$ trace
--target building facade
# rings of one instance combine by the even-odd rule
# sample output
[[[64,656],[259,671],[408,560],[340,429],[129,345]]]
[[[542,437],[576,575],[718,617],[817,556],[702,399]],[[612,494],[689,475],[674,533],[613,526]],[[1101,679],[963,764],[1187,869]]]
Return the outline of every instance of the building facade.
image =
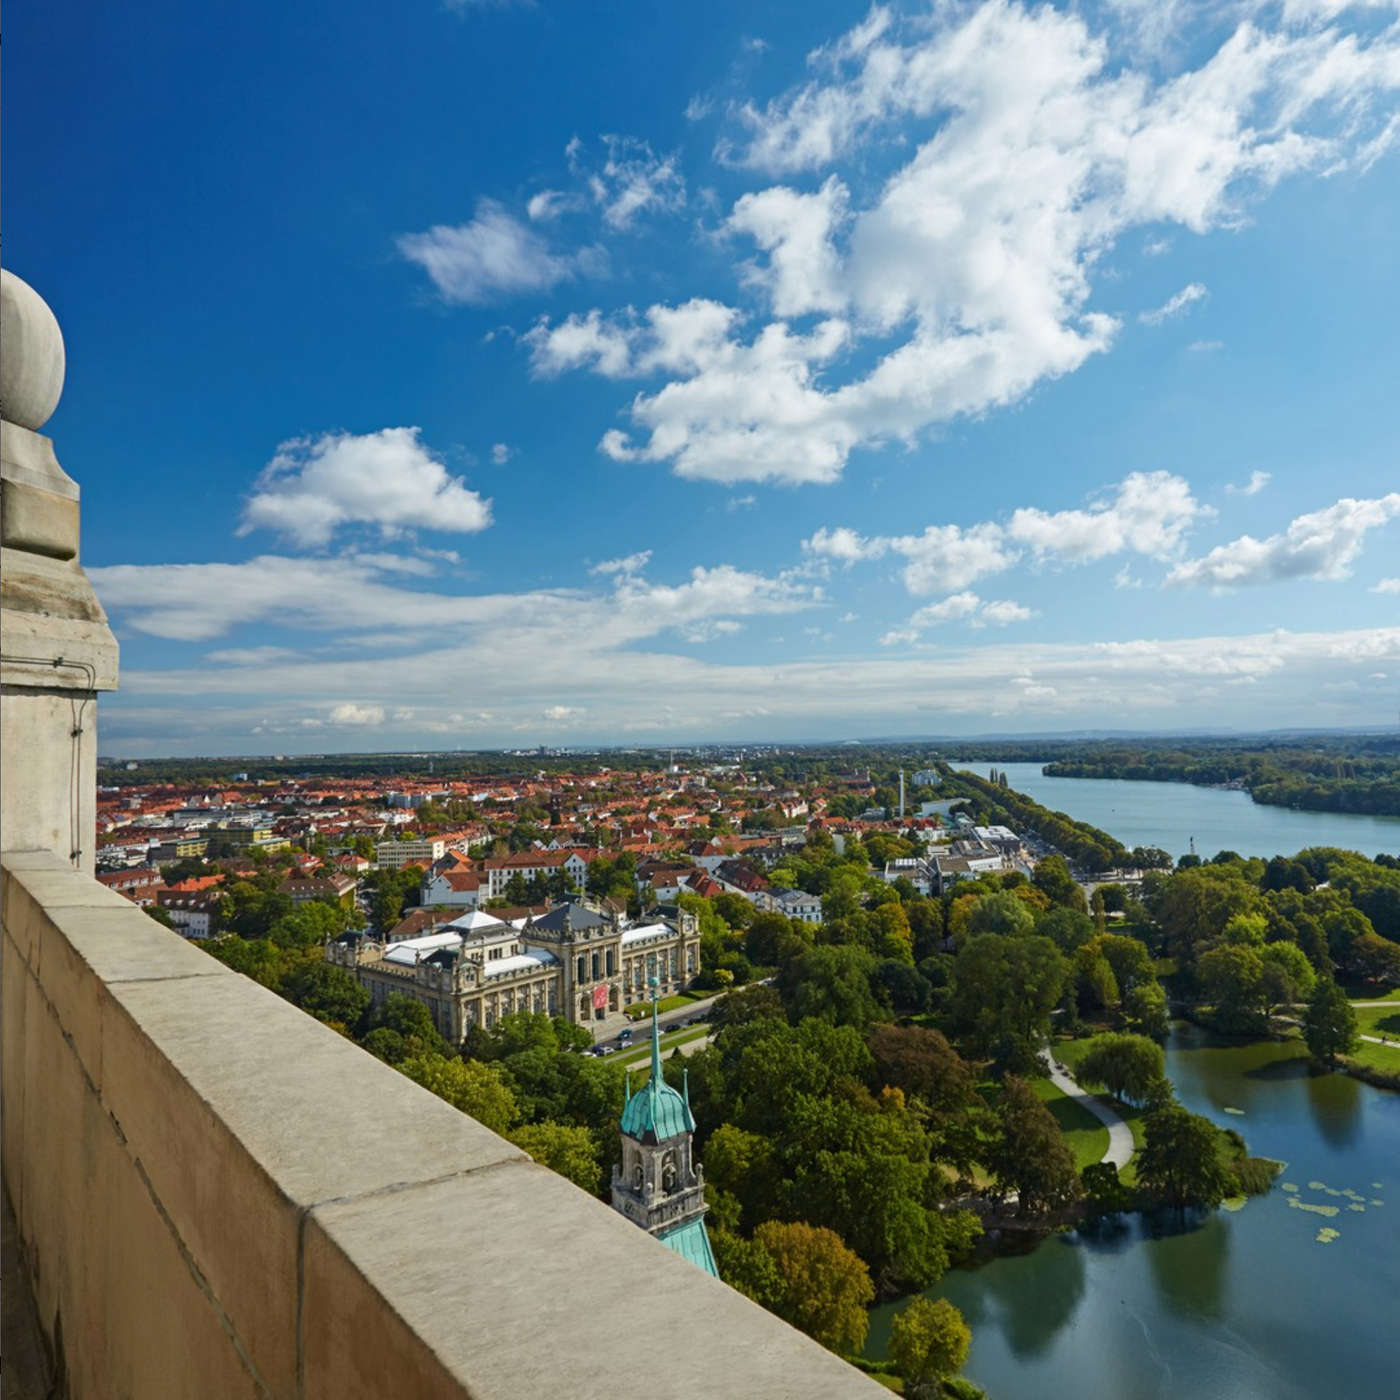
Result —
[[[620,1012],[627,1003],[642,998],[651,977],[666,995],[684,989],[699,971],[699,931],[696,916],[682,909],[650,922],[628,927],[620,918],[573,899],[555,906],[546,913],[508,924],[483,911],[473,911],[424,935],[386,944],[354,933],[328,945],[326,959],[354,973],[376,1003],[399,991],[425,1003],[439,1032],[452,1043],[459,1044],[473,1026],[491,1027],[500,1017],[519,1012],[539,1012],[584,1025]]]

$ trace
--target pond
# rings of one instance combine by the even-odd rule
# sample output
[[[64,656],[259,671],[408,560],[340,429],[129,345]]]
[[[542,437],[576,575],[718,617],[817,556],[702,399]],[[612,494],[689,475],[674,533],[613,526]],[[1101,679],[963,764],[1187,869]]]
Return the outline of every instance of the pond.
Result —
[[[1400,1096],[1340,1075],[1313,1075],[1297,1044],[1222,1045],[1192,1026],[1177,1026],[1167,1049],[1167,1070],[1184,1105],[1246,1135],[1251,1152],[1288,1163],[1272,1191],[1234,1212],[1222,1210],[1186,1224],[1170,1217],[1154,1223],[1132,1215],[1119,1233],[1090,1239],[1076,1233],[1050,1238],[1032,1253],[951,1272],[929,1295],[947,1297],[961,1309],[974,1334],[966,1373],[995,1400],[1180,1400],[1355,1400],[1396,1394],[1400,1341]],[[896,1303],[873,1311],[868,1353],[882,1357]]]
[[[1355,850],[1372,857],[1380,853],[1400,854],[1400,818],[1345,813],[1309,812],[1255,803],[1247,792],[1177,783],[1114,779],[1086,779],[1043,776],[1041,763],[986,764],[951,760],[954,768],[966,768],[985,778],[993,766],[1006,773],[1009,785],[1045,806],[1105,830],[1130,849],[1138,845],[1162,847],[1175,857],[1187,853],[1194,837],[1196,852],[1206,859],[1225,848],[1250,858],[1293,853],[1307,846],[1332,846]]]

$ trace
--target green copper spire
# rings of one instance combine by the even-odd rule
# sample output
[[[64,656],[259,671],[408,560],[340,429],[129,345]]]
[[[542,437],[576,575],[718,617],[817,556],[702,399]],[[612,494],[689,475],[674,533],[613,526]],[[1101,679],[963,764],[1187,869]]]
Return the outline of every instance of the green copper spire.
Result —
[[[659,1046],[658,993],[659,984],[657,977],[651,977],[650,982],[652,997],[652,1048],[651,1065],[652,1083],[658,1082],[661,1078],[661,1062]]]
[[[652,978],[653,1023],[652,1027],[651,1072],[647,1084],[635,1094],[628,1094],[620,1126],[623,1134],[644,1142],[658,1142],[695,1130],[695,1122],[686,1099],[665,1082],[659,1047],[659,1025],[657,995],[657,979]]]

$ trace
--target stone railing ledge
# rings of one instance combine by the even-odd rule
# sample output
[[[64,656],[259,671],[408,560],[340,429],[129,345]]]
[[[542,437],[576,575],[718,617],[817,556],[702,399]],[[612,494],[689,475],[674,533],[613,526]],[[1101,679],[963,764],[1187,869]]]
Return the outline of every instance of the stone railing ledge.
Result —
[[[54,855],[22,852],[4,854],[4,1171],[43,1326],[62,1358],[70,1395],[428,1396],[499,1400],[550,1395],[617,1400],[668,1395],[742,1400],[875,1394],[878,1386],[500,1138],[253,981],[234,973]]]

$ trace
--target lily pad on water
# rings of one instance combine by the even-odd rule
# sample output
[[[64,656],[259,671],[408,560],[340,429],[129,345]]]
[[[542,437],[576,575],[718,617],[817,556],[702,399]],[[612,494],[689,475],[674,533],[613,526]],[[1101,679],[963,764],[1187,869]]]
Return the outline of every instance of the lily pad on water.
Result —
[[[1300,1189],[1297,1184],[1290,1182],[1281,1183],[1281,1188],[1284,1192],[1291,1193],[1297,1193]]]
[[[1323,1243],[1330,1243],[1339,1238],[1340,1232],[1334,1228],[1326,1227],[1322,1227],[1318,1231],[1315,1237],[1316,1242]]]
[[[1248,1200],[1247,1196],[1240,1195],[1226,1198],[1221,1202],[1221,1206],[1225,1211],[1236,1212],[1244,1208]]]
[[[1373,1207],[1381,1207],[1384,1205],[1384,1201],[1380,1199],[1371,1199],[1368,1204]]]
[[[1288,1203],[1290,1207],[1321,1215],[1328,1218],[1335,1217],[1339,1212],[1340,1208],[1334,1205],[1326,1205],[1305,1202],[1296,1197],[1288,1197]]]
[[[1224,1113],[1237,1116],[1245,1116],[1245,1110],[1231,1106],[1227,1106],[1222,1109]]]
[[[1355,1212],[1364,1213],[1366,1206],[1361,1203],[1353,1202],[1348,1205],[1347,1210]]]

